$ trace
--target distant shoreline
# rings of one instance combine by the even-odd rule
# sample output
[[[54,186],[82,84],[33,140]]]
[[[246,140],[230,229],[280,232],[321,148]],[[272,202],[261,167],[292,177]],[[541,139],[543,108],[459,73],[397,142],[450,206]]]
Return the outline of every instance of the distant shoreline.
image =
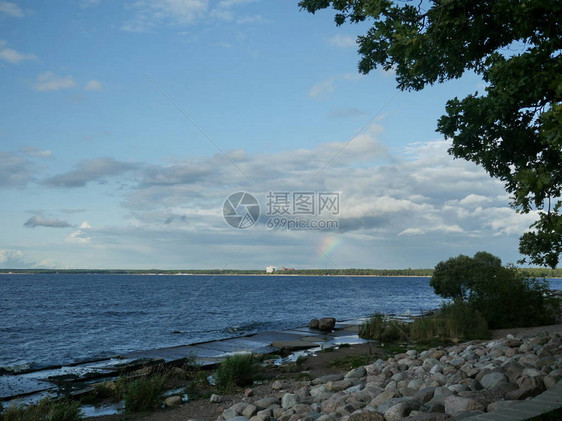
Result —
[[[217,273],[210,272],[166,271],[152,271],[116,270],[4,270],[0,269],[0,275],[58,274],[91,275],[131,275],[154,276],[239,276],[251,277],[264,276],[272,277],[276,276],[283,277],[364,277],[387,278],[397,277],[408,278],[431,278],[431,274],[408,275],[399,273],[391,274],[361,274],[347,273],[343,270],[344,273],[294,273],[283,272],[269,273],[262,272],[256,273],[233,272]],[[562,279],[562,276],[554,276],[546,274],[542,275],[534,274],[537,278]]]

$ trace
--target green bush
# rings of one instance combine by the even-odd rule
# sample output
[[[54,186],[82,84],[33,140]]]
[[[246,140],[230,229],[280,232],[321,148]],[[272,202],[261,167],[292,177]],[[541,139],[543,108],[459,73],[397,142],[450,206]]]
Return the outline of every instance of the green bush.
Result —
[[[2,421],[74,421],[82,419],[82,413],[78,402],[67,400],[56,401],[51,398],[44,398],[35,405],[30,405],[26,406],[22,405],[14,406],[9,407],[2,416]]]
[[[410,326],[410,338],[415,341],[424,342],[430,342],[436,339],[443,341],[453,341],[464,340],[485,339],[489,338],[490,334],[487,322],[480,313],[474,309],[467,303],[460,301],[451,303],[443,304],[439,312],[430,316],[417,319],[412,322]]]
[[[533,326],[555,323],[560,310],[560,304],[557,300],[548,297],[548,283],[544,280],[537,280],[510,266],[502,266],[500,259],[486,252],[478,252],[472,258],[462,255],[437,264],[430,282],[436,294],[452,299],[456,302],[469,303],[472,309],[479,312],[487,322],[490,328],[499,328]]]
[[[251,354],[244,354],[234,356],[222,361],[216,373],[216,385],[219,391],[223,392],[231,390],[236,386],[243,387],[248,386],[252,384],[257,374],[258,366],[254,356]]]
[[[359,328],[359,337],[364,339],[377,340],[384,342],[394,342],[408,337],[409,326],[405,323],[400,321],[390,319],[381,313],[377,313],[362,323]]]
[[[129,413],[143,411],[152,411],[158,409],[161,405],[164,380],[161,376],[152,376],[154,377],[145,378],[132,381],[126,384],[124,394],[125,411]]]

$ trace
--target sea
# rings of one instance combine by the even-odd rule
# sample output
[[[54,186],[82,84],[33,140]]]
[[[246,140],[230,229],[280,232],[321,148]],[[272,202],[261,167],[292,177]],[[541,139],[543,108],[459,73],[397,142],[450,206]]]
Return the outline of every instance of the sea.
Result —
[[[174,346],[246,335],[263,331],[283,329],[306,325],[312,318],[333,317],[340,321],[367,317],[377,312],[398,315],[415,315],[438,307],[443,300],[434,294],[427,277],[279,276],[147,275],[85,274],[2,274],[0,278],[0,367],[12,371],[28,370],[106,358],[132,351]],[[562,279],[549,280],[552,289],[562,289]]]

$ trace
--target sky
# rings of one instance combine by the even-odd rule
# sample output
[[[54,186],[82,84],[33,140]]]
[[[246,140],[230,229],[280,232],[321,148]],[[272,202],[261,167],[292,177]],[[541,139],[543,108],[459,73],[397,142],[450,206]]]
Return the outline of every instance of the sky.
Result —
[[[534,220],[535,214],[517,215],[511,207],[503,185],[474,164],[453,158],[447,153],[450,143],[434,130],[447,100],[483,90],[484,84],[475,74],[466,73],[462,78],[416,92],[399,92],[392,71],[373,70],[369,75],[358,74],[356,37],[368,28],[368,23],[335,27],[333,10],[311,14],[299,10],[298,1],[234,0],[63,0],[50,2],[0,0],[0,268],[260,269],[269,265],[302,268],[430,268],[449,257],[486,250],[511,263],[518,261],[518,238]],[[243,228],[232,227],[224,217],[228,196],[243,191],[257,200],[260,216],[251,213]],[[236,194],[226,216],[246,216],[251,207]],[[337,207],[320,206],[322,194],[338,198]],[[306,224],[299,229],[289,228],[291,221]]]

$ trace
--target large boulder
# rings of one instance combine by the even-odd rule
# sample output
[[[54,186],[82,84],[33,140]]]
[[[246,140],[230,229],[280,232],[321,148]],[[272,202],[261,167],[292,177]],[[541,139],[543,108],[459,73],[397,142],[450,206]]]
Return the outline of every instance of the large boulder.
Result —
[[[509,381],[507,377],[507,376],[502,373],[496,372],[492,372],[483,376],[480,382],[483,387],[487,389],[497,386],[502,383],[508,383]]]
[[[327,317],[329,318],[320,318],[318,321],[318,329],[324,331],[330,331],[335,327],[336,319],[332,317]]]
[[[319,320],[315,318],[309,322],[309,328],[312,329],[319,329]]]
[[[473,399],[459,396],[452,395],[445,398],[444,403],[445,409],[445,413],[452,416],[456,416],[464,412],[480,411],[484,411],[485,407],[479,402]]]
[[[421,403],[414,401],[404,401],[392,406],[384,412],[384,417],[386,421],[397,421],[403,418],[408,416],[412,410],[420,409]]]

